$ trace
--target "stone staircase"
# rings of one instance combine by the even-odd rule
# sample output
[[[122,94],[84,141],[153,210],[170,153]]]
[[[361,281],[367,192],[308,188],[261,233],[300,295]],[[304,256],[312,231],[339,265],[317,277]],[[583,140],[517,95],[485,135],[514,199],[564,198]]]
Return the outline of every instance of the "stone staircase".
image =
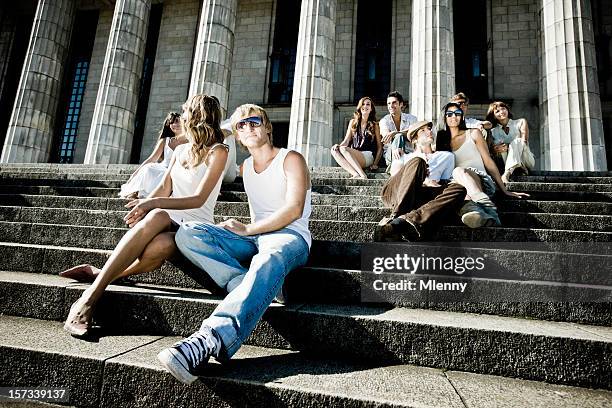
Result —
[[[0,165],[0,384],[7,386],[41,386],[68,387],[72,406],[185,406],[526,407],[530,406],[601,407],[612,406],[612,187],[612,172],[540,172],[510,184],[512,190],[530,192],[528,200],[498,199],[503,227],[472,230],[448,220],[433,244],[371,244],[371,238],[377,221],[386,214],[378,197],[385,175],[377,172],[368,180],[350,180],[337,168],[313,168],[313,212],[311,225],[314,241],[308,266],[294,272],[286,279],[288,305],[273,304],[243,348],[226,367],[213,362],[207,375],[187,388],[161,369],[155,356],[160,349],[193,332],[223,298],[217,288],[201,286],[207,283],[184,258],[168,262],[159,270],[113,284],[100,302],[96,319],[102,327],[89,341],[73,339],[61,330],[69,307],[87,286],[57,276],[57,272],[79,263],[102,265],[125,230],[122,220],[125,201],[117,198],[118,189],[135,167],[126,165],[92,166],[78,165]],[[362,270],[362,253],[407,250],[437,255],[483,254],[496,268],[462,274],[396,275],[406,279],[469,283],[470,294],[455,299],[434,293],[386,297],[383,302],[367,302],[366,296],[374,274]],[[242,183],[225,185],[215,211],[219,218],[248,218],[248,207]]]

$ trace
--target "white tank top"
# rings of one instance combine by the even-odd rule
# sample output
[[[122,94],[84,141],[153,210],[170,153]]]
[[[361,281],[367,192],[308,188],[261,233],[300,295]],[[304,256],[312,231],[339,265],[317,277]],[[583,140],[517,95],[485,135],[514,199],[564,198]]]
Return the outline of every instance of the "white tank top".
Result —
[[[176,147],[174,151],[176,159],[171,171],[172,187],[171,197],[184,197],[194,195],[207,169],[205,161],[195,168],[189,169],[184,168],[181,164],[187,157],[191,143],[186,143]],[[214,223],[214,210],[221,186],[223,176],[221,176],[205,202],[201,207],[192,209],[180,210],[166,210],[170,216],[172,220],[178,223],[193,221],[209,223]]]
[[[281,148],[275,157],[265,170],[258,174],[254,169],[252,156],[246,159],[243,166],[243,178],[245,190],[247,194],[251,218],[251,222],[256,222],[266,218],[283,206],[284,206],[287,187],[287,179],[284,170],[284,162],[289,150]],[[310,247],[312,240],[308,225],[311,212],[311,189],[309,188],[306,193],[303,211],[301,217],[285,227],[300,234]]]
[[[169,167],[172,156],[174,151],[170,148],[169,144],[171,137],[166,137],[165,140],[163,156],[163,160],[162,164],[167,168]]]
[[[466,132],[465,139],[464,143],[456,150],[452,152],[455,156],[455,166],[465,168],[470,167],[475,168],[486,173],[486,170],[480,153],[477,148],[475,143],[472,138],[470,132]]]

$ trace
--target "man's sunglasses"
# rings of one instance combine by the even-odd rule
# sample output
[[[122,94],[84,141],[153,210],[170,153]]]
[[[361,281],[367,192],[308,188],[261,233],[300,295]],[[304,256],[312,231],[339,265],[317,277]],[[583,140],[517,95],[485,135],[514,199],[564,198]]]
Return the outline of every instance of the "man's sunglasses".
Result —
[[[256,128],[261,126],[262,124],[262,118],[258,116],[253,116],[241,120],[236,123],[236,128],[239,132],[240,131],[246,128],[248,124],[250,129]]]
[[[445,115],[449,118],[453,116],[461,116],[463,115],[463,111],[461,110],[456,110],[454,111],[446,111]]]

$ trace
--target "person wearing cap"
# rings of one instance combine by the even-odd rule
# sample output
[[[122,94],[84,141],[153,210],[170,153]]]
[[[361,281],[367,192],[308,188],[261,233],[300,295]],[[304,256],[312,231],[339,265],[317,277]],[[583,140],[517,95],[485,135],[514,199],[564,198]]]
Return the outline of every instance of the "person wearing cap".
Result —
[[[432,122],[422,121],[414,124],[408,130],[410,140],[414,141],[417,152],[406,156],[400,159],[404,162],[395,172],[384,185],[382,192],[382,200],[385,206],[391,210],[391,215],[382,219],[379,223],[374,234],[374,240],[378,242],[393,241],[419,241],[434,234],[443,220],[455,217],[465,198],[466,190],[462,185],[452,182],[441,185],[437,183],[426,182],[428,177],[433,180],[448,178],[454,167],[454,157],[448,152],[434,152],[431,148],[433,137],[431,130]]]
[[[391,175],[396,174],[404,164],[408,163],[413,157],[421,157],[427,162],[428,168],[428,175],[424,181],[424,185],[432,187],[440,187],[439,180],[450,180],[452,177],[452,172],[454,168],[454,156],[449,152],[435,152],[432,147],[434,143],[434,138],[432,130],[433,124],[428,121],[419,121],[409,126],[408,133],[408,139],[414,148],[414,152],[409,154],[403,155],[397,160],[393,161],[391,168]]]

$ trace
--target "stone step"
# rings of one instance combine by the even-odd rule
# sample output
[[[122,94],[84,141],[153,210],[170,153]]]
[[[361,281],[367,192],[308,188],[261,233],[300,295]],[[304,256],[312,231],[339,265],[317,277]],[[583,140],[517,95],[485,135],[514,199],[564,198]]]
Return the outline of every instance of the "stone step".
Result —
[[[95,186],[104,186],[116,188],[128,180],[129,175],[122,175],[118,174],[112,175],[84,173],[62,173],[56,174],[31,172],[22,174],[16,173],[0,173],[0,184],[12,184],[33,185],[37,184],[50,185]],[[508,188],[515,191],[521,190],[530,191],[591,191],[608,192],[612,191],[612,186],[608,179],[603,179],[604,183],[593,183],[593,179],[585,179],[584,183],[580,178],[573,178],[578,182],[570,182],[567,178],[559,177],[555,178],[556,182],[544,182],[537,177],[525,177],[518,181],[509,183]],[[384,180],[376,179],[360,179],[329,177],[323,177],[313,174],[312,181],[313,186],[328,187],[345,186],[348,191],[352,187],[382,187]],[[226,189],[243,191],[242,180],[238,178],[236,182],[227,184]]]
[[[0,221],[0,241],[11,242],[107,249],[113,248],[127,230],[122,228],[98,227],[37,223]],[[436,239],[442,242],[593,242],[603,243],[612,241],[612,233],[608,232],[579,231],[529,228],[482,228],[473,230],[469,228],[460,226],[443,226],[438,233]],[[376,223],[370,222],[311,220],[310,224],[310,230],[314,239],[332,241],[371,242]],[[219,222],[228,217],[215,217],[215,222]],[[238,218],[241,222],[248,222],[247,218]]]
[[[333,258],[334,253],[325,242],[315,241],[307,267],[292,272],[287,281],[287,298],[311,302],[330,303],[384,302],[400,305],[432,301],[431,306],[461,302],[501,303],[560,302],[600,303],[607,301],[608,286],[612,286],[612,278],[610,256],[567,252],[537,251],[533,248],[528,251],[502,246],[498,248],[434,247],[423,245],[388,249],[383,246],[359,247],[355,244],[345,243],[342,256]],[[10,243],[0,243],[0,253],[5,261],[2,266],[7,270],[54,275],[75,265],[87,263],[102,267],[110,254],[109,250]],[[422,268],[414,276],[407,272],[387,272],[373,275],[373,264],[361,264],[359,250],[379,252],[389,257],[397,253],[407,254],[417,258],[425,254],[429,257],[460,257],[483,258],[485,267],[481,269],[472,268],[456,272],[441,268]],[[187,288],[207,287],[217,293],[221,292],[201,271],[178,255],[172,262],[167,262],[159,269],[150,273],[132,277],[124,283],[146,283]],[[432,296],[427,298],[416,292],[398,292],[395,296],[385,291],[375,294],[370,290],[376,278],[389,282],[415,278],[437,280],[447,282],[466,282],[466,292],[456,296],[452,293],[445,298]],[[589,316],[584,313],[581,321],[597,322],[612,318],[612,316]],[[578,313],[559,313],[554,319],[577,319]],[[496,314],[503,314],[496,305],[482,305],[482,312],[488,307]],[[548,319],[541,310],[537,316]],[[511,310],[519,311],[521,307],[512,307]],[[335,243],[336,251],[340,245]]]
[[[0,205],[11,206],[82,209],[123,211],[128,200],[112,197],[87,197],[48,195],[24,194],[0,194]],[[498,204],[499,212],[551,213],[583,215],[612,215],[612,203],[602,203],[563,201],[509,200],[501,200]],[[388,210],[384,210],[380,197],[343,196],[327,196],[314,194],[312,198],[312,204],[317,212],[317,207],[326,207],[325,211],[342,212],[364,212],[367,216],[360,219],[368,219],[377,221],[384,216],[388,216]],[[247,198],[245,193],[223,192],[217,203],[217,209],[238,206],[245,206]],[[376,211],[376,214],[370,214],[370,210]]]
[[[83,186],[43,185],[28,185],[8,184],[2,186],[2,194],[50,195],[118,198],[119,188]],[[372,203],[381,203],[379,194],[381,190],[373,187],[349,187],[353,192],[347,192],[346,187],[315,186],[313,189],[312,202],[322,204],[334,204],[364,206],[368,206]],[[529,200],[544,201],[589,202],[595,202],[612,203],[612,192],[596,192],[582,191],[560,192],[547,192],[531,191]],[[246,201],[246,194],[242,191],[231,190],[224,186],[221,192],[220,200],[231,201]],[[495,196],[495,202],[499,204],[510,201],[522,201],[505,197]],[[370,190],[364,192],[358,189]],[[241,186],[236,186],[239,188],[243,190]]]
[[[70,164],[48,163],[0,163],[0,171],[4,170],[37,169],[58,170],[66,169],[72,171],[79,169],[114,170],[119,170],[123,169],[134,170],[139,166],[136,164]],[[608,176],[612,177],[612,171],[569,171],[547,170],[532,170],[529,175],[540,176],[582,176],[586,177],[593,176]],[[311,172],[346,174],[345,170],[338,166],[318,166],[309,168]],[[379,174],[384,174],[384,169],[380,168],[374,171],[367,170],[369,172]]]
[[[609,361],[612,351],[612,328],[608,327],[430,310],[388,307],[327,305],[298,305],[284,306],[273,303],[246,343],[263,347],[299,350],[322,356],[382,364],[409,364],[542,381],[595,388],[612,389],[609,374]],[[143,285],[129,287],[112,285],[99,302],[95,318],[105,334],[160,335],[187,335],[198,329],[202,319],[211,313],[221,300],[201,290],[181,290]],[[60,278],[45,276],[32,282],[34,274],[12,274],[3,281],[17,281],[22,293],[4,301],[14,311],[32,314],[32,305],[36,305],[36,318],[55,320],[59,310],[66,312],[87,286],[62,282]]]
[[[552,175],[546,176],[542,176],[530,175],[528,176],[518,176],[513,178],[513,182],[524,182],[547,183],[569,183],[592,184],[612,184],[612,176],[591,176],[587,177],[565,176]]]
[[[0,206],[0,221],[7,221],[37,223],[48,223],[70,225],[109,227],[121,228],[126,226],[123,218],[127,212],[126,209],[118,210],[100,210],[32,207]],[[612,231],[612,215],[579,215],[536,213],[505,212],[500,214],[502,225],[523,228],[533,228],[574,230],[578,224],[583,229],[595,231]],[[388,215],[388,210],[381,208],[358,208],[343,206],[325,206],[313,205],[312,210],[311,220],[378,222],[382,218]],[[249,217],[248,203],[224,202],[218,202],[214,212],[221,217]],[[458,218],[454,221],[458,224]]]
[[[70,390],[68,404],[81,407],[149,407],[153,405],[167,407],[206,406],[363,407],[441,407],[462,408],[466,404],[475,408],[488,408],[494,405],[511,407],[544,406],[593,408],[609,405],[612,400],[612,392],[450,370],[443,370],[403,364],[357,363],[319,357],[298,352],[244,345],[234,357],[231,364],[221,365],[212,361],[198,381],[187,387],[181,385],[163,370],[156,357],[159,351],[172,344],[180,338],[144,335],[128,336],[121,334],[100,337],[97,342],[85,342],[66,335],[58,322],[3,316],[0,320],[0,349],[3,355],[0,378],[3,383],[18,386],[37,384],[48,387],[64,387]]]
[[[71,167],[65,168],[62,167],[50,169],[35,168],[30,167],[20,168],[4,168],[0,167],[0,176],[7,177],[21,178],[28,175],[34,175],[38,178],[74,178],[83,179],[87,178],[96,179],[117,179],[126,180],[135,170],[137,166],[133,165],[122,167],[110,168]],[[513,181],[520,182],[563,183],[602,184],[612,184],[612,176],[598,175],[581,176],[563,175],[555,173],[552,175],[539,175],[517,176]],[[320,171],[316,169],[311,169],[311,177],[314,179],[332,179],[339,183],[357,184],[364,183],[367,185],[372,183],[378,184],[389,178],[389,174],[368,172],[368,180],[353,180],[347,172],[327,171]]]
[[[356,278],[354,271],[373,270],[371,265],[362,264],[361,251],[379,251],[390,256],[395,253],[410,254],[416,258],[424,254],[429,257],[463,256],[487,258],[486,268],[466,270],[461,276],[468,278],[481,278],[526,281],[544,281],[590,285],[612,285],[612,279],[609,244],[599,245],[592,243],[588,248],[574,248],[561,242],[556,249],[552,244],[518,243],[514,244],[488,243],[480,248],[474,244],[462,243],[452,246],[443,243],[435,246],[424,244],[395,244],[391,246],[384,244],[360,244],[348,242],[335,242],[314,240],[308,263],[310,270],[303,275],[307,278],[312,268],[322,269],[317,274],[329,273],[339,277],[335,287],[345,286],[353,288],[362,280]],[[54,274],[78,264],[89,263],[102,267],[111,250],[68,246],[44,245],[28,243],[0,242],[0,253],[4,259],[3,268],[10,270]],[[182,271],[193,277],[190,266],[179,259],[173,261],[179,266],[173,269],[171,263],[166,263],[159,274],[144,274],[145,280],[139,281],[179,287],[199,287],[196,282],[183,279]],[[426,273],[447,276],[456,276],[453,271],[430,268]],[[315,281],[309,287],[319,284]]]

